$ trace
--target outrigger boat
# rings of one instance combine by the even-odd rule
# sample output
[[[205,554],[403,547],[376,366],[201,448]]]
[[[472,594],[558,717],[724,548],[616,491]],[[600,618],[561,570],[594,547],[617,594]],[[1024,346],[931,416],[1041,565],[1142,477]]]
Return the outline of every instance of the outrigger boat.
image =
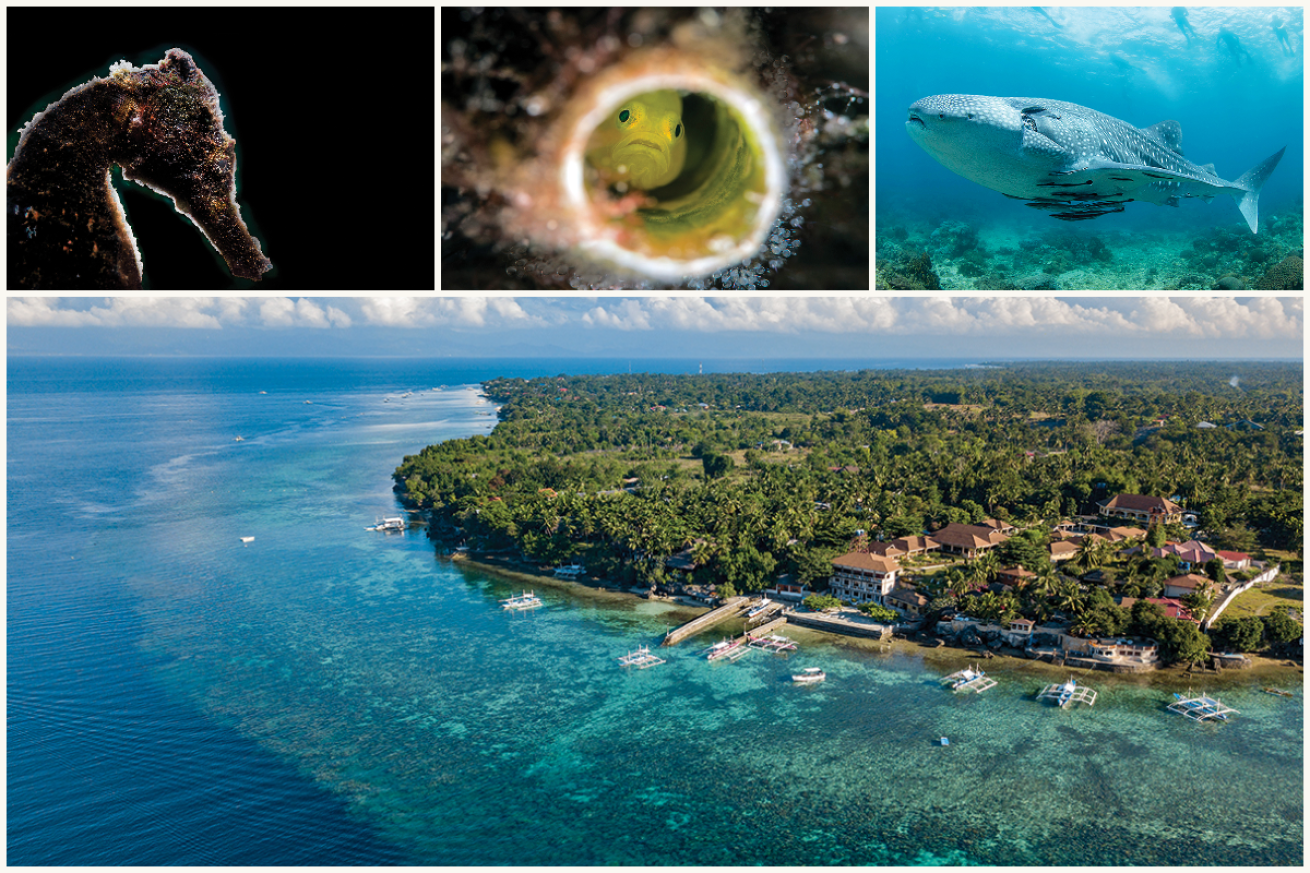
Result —
[[[1176,702],[1167,707],[1169,711],[1182,714],[1191,719],[1198,721],[1205,721],[1214,719],[1225,720],[1232,714],[1239,714],[1237,710],[1222,704],[1218,700],[1203,694],[1195,697],[1185,697],[1181,694],[1175,693]]]
[[[625,656],[618,658],[620,665],[626,667],[635,667],[642,669],[666,663],[664,659],[651,654],[648,647],[644,646],[634,652],[630,652]]]
[[[989,677],[975,666],[971,666],[942,678],[944,682],[950,683],[951,690],[955,692],[968,691],[976,693],[980,693],[993,687],[998,684],[996,680]]]
[[[776,634],[772,634],[767,636],[752,638],[749,643],[750,647],[771,651],[777,654],[781,654],[796,650],[797,646],[794,642],[787,638]]]
[[[792,675],[792,679],[795,683],[804,684],[811,684],[825,681],[826,675],[821,668],[816,667],[804,668],[801,673]]]
[[[1094,705],[1097,693],[1093,690],[1084,686],[1077,685],[1076,681],[1071,677],[1068,682],[1048,685],[1037,694],[1038,699],[1052,700],[1061,708],[1067,707],[1070,703],[1079,702],[1085,703],[1089,706]]]
[[[713,661],[723,658],[734,661],[751,651],[745,644],[748,638],[744,637],[733,640],[724,640],[709,647],[703,652],[709,661]]]
[[[508,598],[500,601],[502,609],[519,611],[533,609],[543,605],[543,601],[532,592],[525,591],[520,595]]]

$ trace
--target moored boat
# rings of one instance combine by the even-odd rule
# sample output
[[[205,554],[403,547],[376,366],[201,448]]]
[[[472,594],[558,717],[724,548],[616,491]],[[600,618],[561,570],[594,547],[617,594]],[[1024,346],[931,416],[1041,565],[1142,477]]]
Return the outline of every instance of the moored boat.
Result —
[[[825,681],[826,675],[822,669],[817,667],[804,668],[801,673],[792,675],[792,679],[795,683],[806,684],[811,684]]]
[[[532,609],[542,606],[544,602],[533,592],[525,591],[520,595],[511,597],[500,601],[501,605],[503,609],[516,611]]]

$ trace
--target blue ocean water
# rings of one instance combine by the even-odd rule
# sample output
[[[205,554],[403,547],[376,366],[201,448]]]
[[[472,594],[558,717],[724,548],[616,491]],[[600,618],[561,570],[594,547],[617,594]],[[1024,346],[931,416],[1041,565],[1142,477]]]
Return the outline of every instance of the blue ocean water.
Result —
[[[550,375],[578,368],[551,362],[315,361],[10,359],[8,378],[8,861],[15,864],[722,864],[947,863],[1298,864],[1303,859],[1302,699],[1282,700],[1238,683],[1221,694],[1242,713],[1231,725],[1196,725],[1162,711],[1170,689],[1153,683],[1104,682],[1095,708],[1080,712],[1051,711],[1030,699],[1045,678],[1013,665],[998,669],[999,687],[962,700],[940,689],[941,666],[916,653],[883,655],[861,645],[796,631],[803,652],[787,661],[756,653],[734,665],[709,665],[685,642],[660,668],[625,674],[614,660],[684,617],[669,606],[616,595],[543,587],[544,609],[510,616],[497,605],[517,584],[438,558],[420,528],[393,535],[364,530],[379,515],[396,513],[389,473],[402,456],[440,439],[487,432],[495,418],[474,382],[492,375]],[[813,664],[830,674],[823,687],[793,688],[788,675]],[[635,370],[685,366],[634,361]]]
[[[972,7],[950,8],[886,7],[877,9],[877,129],[876,222],[880,244],[886,229],[925,226],[920,248],[929,245],[928,233],[951,221],[984,228],[983,240],[1053,239],[1052,247],[1075,251],[1079,267],[1104,277],[1106,265],[1089,258],[1078,244],[1097,237],[1129,259],[1132,238],[1158,234],[1162,273],[1167,256],[1206,233],[1247,228],[1232,199],[1223,193],[1208,204],[1198,199],[1184,200],[1177,209],[1148,203],[1127,204],[1125,212],[1069,223],[952,173],[919,147],[905,132],[906,108],[923,97],[950,93],[1055,99],[1083,105],[1143,128],[1169,118],[1181,123],[1183,153],[1196,164],[1214,163],[1219,177],[1233,180],[1286,145],[1287,152],[1260,194],[1261,234],[1271,233],[1274,216],[1287,216],[1287,232],[1300,240],[1303,188],[1304,15],[1301,7],[1254,8],[1188,7],[1185,12],[1192,32],[1185,35],[1167,7]],[[1249,278],[1260,275],[1236,258],[1188,266],[1211,281],[1226,268]],[[1062,287],[1163,287],[1144,274],[1135,276],[1142,284],[1106,284],[1071,276]],[[1246,53],[1238,61],[1218,37],[1223,30],[1232,34]],[[1287,36],[1286,46],[1277,37],[1276,24]]]

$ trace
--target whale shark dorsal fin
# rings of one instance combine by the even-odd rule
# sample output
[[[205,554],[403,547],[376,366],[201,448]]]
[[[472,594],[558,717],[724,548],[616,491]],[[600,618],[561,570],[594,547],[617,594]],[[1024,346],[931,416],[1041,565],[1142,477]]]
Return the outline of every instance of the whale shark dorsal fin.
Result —
[[[1200,165],[1200,169],[1205,172],[1213,176],[1217,176],[1217,172],[1214,163],[1208,163],[1203,165]]]
[[[1180,156],[1184,154],[1181,145],[1182,135],[1181,126],[1176,120],[1166,120],[1143,129],[1143,133],[1147,134]]]

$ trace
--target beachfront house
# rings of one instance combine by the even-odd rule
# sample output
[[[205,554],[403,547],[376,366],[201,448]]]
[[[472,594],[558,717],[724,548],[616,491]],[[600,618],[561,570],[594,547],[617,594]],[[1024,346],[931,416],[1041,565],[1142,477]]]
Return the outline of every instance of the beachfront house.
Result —
[[[858,603],[873,602],[883,606],[885,597],[895,586],[897,575],[901,570],[899,563],[893,558],[861,551],[852,551],[832,560],[833,573],[829,580],[830,593],[839,598]]]
[[[1096,660],[1112,663],[1126,663],[1153,664],[1158,661],[1158,645],[1154,640],[1134,638],[1098,638],[1083,640],[1074,637],[1064,636],[1066,651],[1071,653],[1080,652]]]
[[[1182,519],[1182,507],[1167,498],[1141,495],[1120,494],[1100,504],[1100,515],[1110,518],[1120,518],[1129,519],[1145,525],[1158,522],[1163,523],[1180,523]]]
[[[883,605],[897,610],[911,618],[918,618],[924,615],[928,610],[929,599],[912,588],[903,587],[898,585],[891,590],[884,598]]]
[[[798,582],[790,573],[778,578],[773,588],[765,589],[765,596],[775,599],[801,602],[813,592],[808,584]]]

